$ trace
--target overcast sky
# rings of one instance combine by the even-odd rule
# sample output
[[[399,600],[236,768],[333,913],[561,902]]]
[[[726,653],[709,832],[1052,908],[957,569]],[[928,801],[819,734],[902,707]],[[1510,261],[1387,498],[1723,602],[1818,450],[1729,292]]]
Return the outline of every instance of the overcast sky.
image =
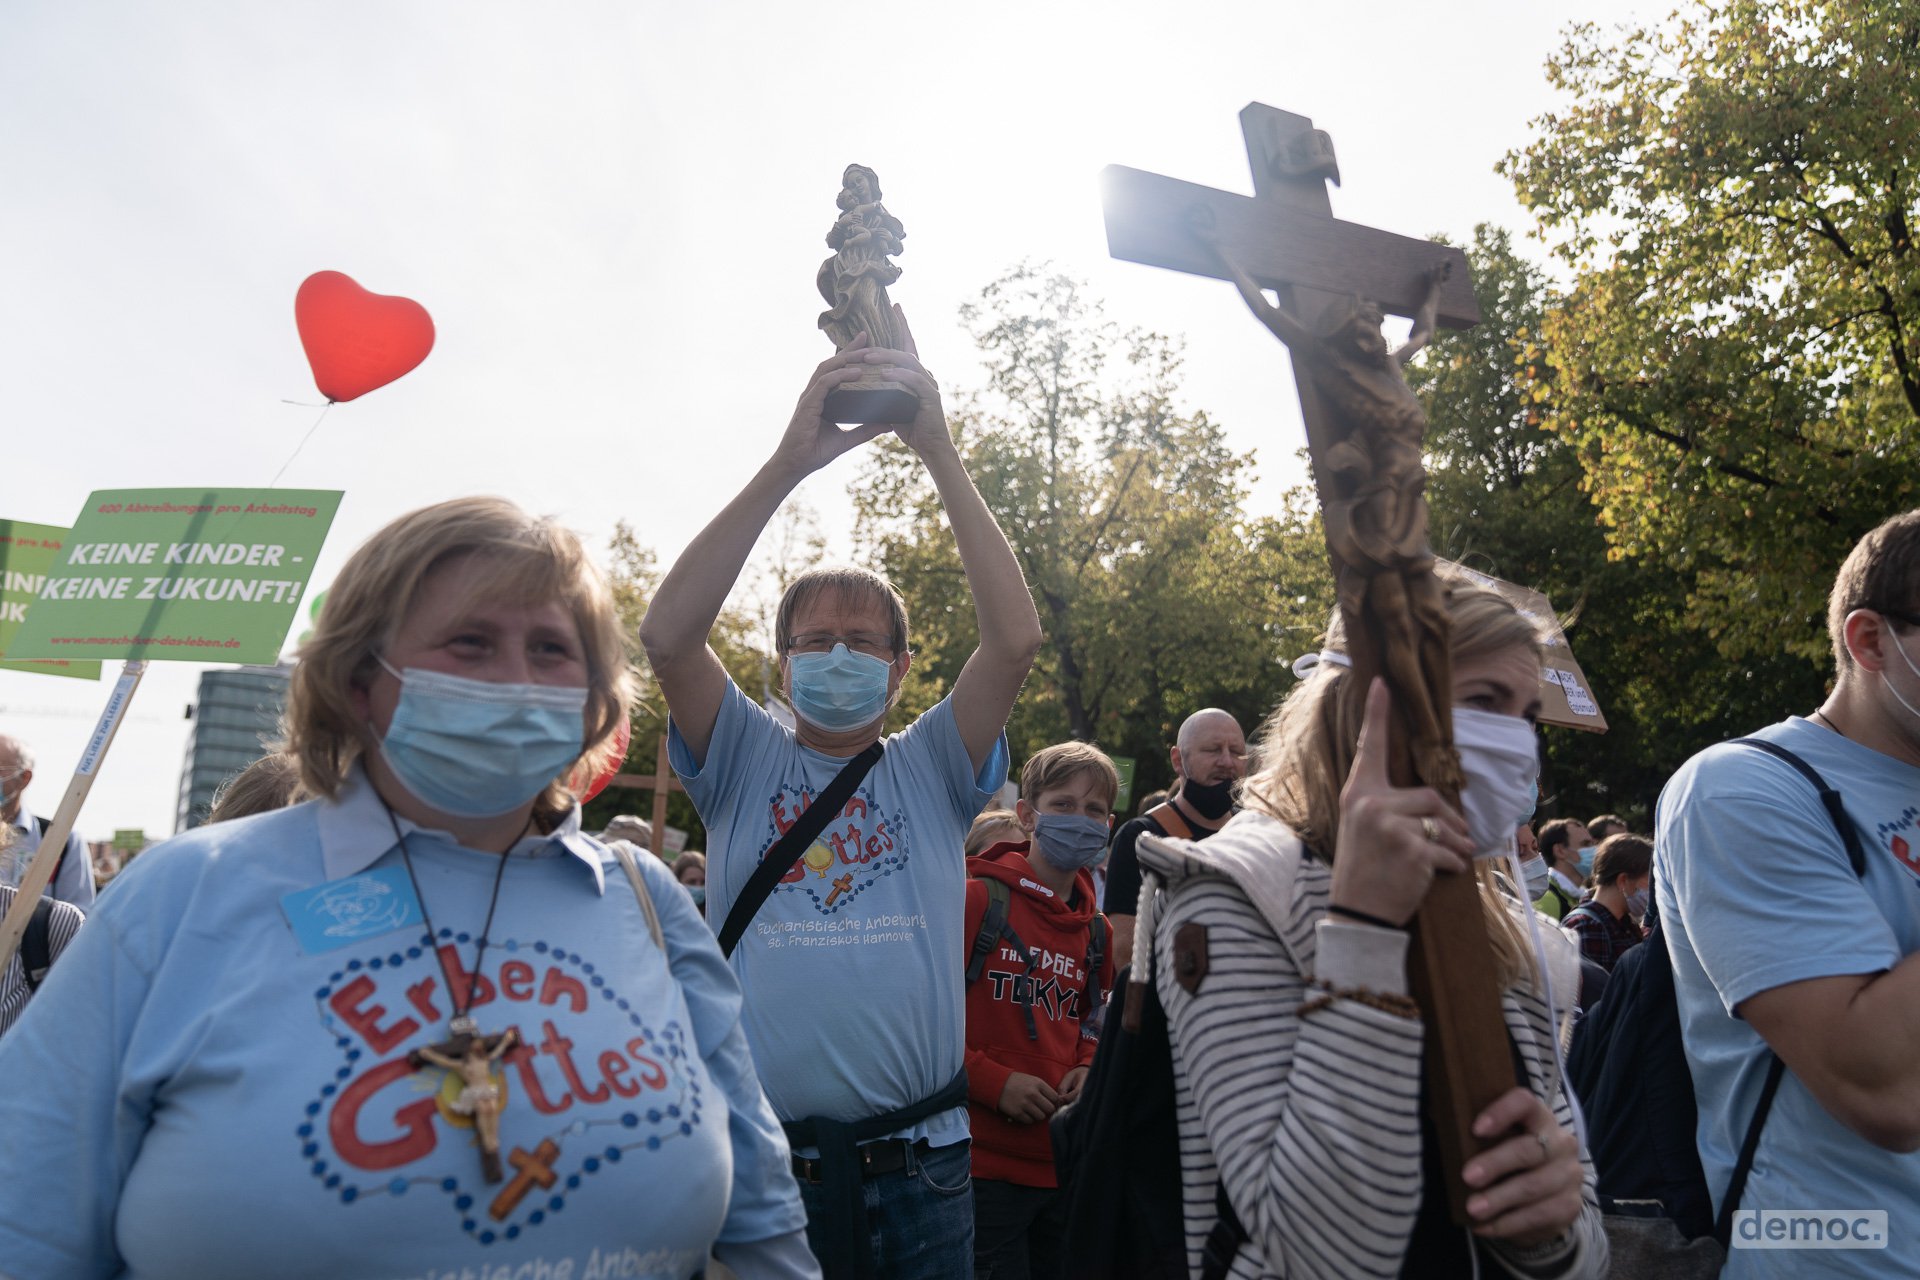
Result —
[[[1292,0],[904,3],[853,8],[780,0],[692,4],[462,0],[194,0],[190,3],[12,0],[0,9],[0,355],[8,464],[0,516],[68,525],[94,488],[266,485],[315,418],[317,398],[292,321],[293,292],[308,273],[330,268],[428,307],[439,333],[431,358],[403,381],[333,409],[281,483],[346,491],[315,588],[366,535],[409,508],[457,495],[494,491],[569,522],[598,547],[622,517],[668,561],[764,459],[828,341],[817,331],[814,281],[844,164],[872,165],[908,235],[899,285],[927,363],[948,386],[968,385],[979,369],[955,309],[1017,259],[1048,260],[1091,281],[1114,318],[1187,336],[1187,397],[1259,461],[1258,512],[1298,481],[1299,415],[1280,350],[1226,286],[1107,258],[1095,174],[1116,161],[1231,190],[1251,190],[1236,112],[1254,100],[1309,115],[1333,135],[1346,187],[1333,193],[1335,215],[1414,235],[1467,236],[1477,221],[1528,226],[1495,164],[1552,100],[1541,69],[1571,20],[1616,24],[1666,8],[1623,0],[1304,4]],[[79,826],[92,839],[123,826],[170,833],[197,665],[163,661],[150,673]],[[0,725],[31,740],[43,759],[28,804],[51,814],[109,686],[0,671]],[[845,490],[858,461],[844,459],[802,487],[842,554],[848,550]]]

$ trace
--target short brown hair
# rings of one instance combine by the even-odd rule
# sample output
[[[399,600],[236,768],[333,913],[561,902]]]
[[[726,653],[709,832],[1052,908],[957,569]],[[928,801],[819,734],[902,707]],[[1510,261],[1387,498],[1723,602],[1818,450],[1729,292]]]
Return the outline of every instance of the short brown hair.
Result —
[[[618,760],[614,732],[629,716],[633,679],[626,638],[616,617],[608,586],[575,534],[500,497],[467,497],[419,509],[388,524],[356,550],[334,580],[290,680],[284,749],[299,760],[301,783],[312,796],[335,798],[352,763],[373,744],[369,726],[353,704],[353,690],[368,686],[379,667],[375,655],[389,645],[434,571],[465,555],[484,558],[493,570],[485,587],[490,598],[525,603],[561,602],[579,628],[589,680],[582,754],[536,801],[536,813],[553,819],[573,807],[574,792]]]
[[[1853,669],[1854,660],[1846,647],[1844,633],[1846,617],[1857,608],[1899,616],[1892,619],[1896,630],[1920,614],[1920,509],[1890,518],[1864,536],[1849,553],[1838,572],[1829,601],[1827,623],[1838,673]]]
[[[1537,843],[1542,854],[1551,858],[1560,847],[1570,841],[1572,827],[1578,821],[1574,819],[1562,818],[1546,822],[1537,828]]]
[[[1008,839],[1024,839],[1025,834],[1014,811],[1001,808],[990,808],[983,811],[975,817],[963,842],[963,851],[966,857],[976,857],[995,844]],[[1013,834],[1006,834],[1010,828]]]
[[[1610,836],[1599,844],[1594,858],[1593,875],[1595,887],[1604,887],[1622,876],[1636,877],[1647,873],[1651,868],[1653,849],[1651,841],[1642,836],[1623,832]]]
[[[304,798],[300,780],[300,761],[285,751],[276,751],[261,758],[225,781],[216,792],[207,820],[209,824],[222,822],[281,809]]]
[[[1084,742],[1070,741],[1045,747],[1029,758],[1022,770],[1020,795],[1032,805],[1044,791],[1056,789],[1083,775],[1092,774],[1098,779],[1109,805],[1117,798],[1119,786],[1118,771],[1112,760],[1102,751]]]
[[[1592,818],[1585,824],[1590,835],[1597,840],[1604,840],[1609,835],[1626,831],[1630,825],[1616,814],[1604,814]],[[1602,829],[1610,826],[1619,829],[1602,835]]]
[[[830,593],[845,599],[868,600],[886,607],[890,615],[890,641],[896,657],[908,649],[908,614],[904,599],[887,578],[869,570],[851,566],[823,566],[803,572],[787,587],[778,606],[775,622],[776,652],[781,655],[791,653],[794,618],[800,608],[817,597]]]

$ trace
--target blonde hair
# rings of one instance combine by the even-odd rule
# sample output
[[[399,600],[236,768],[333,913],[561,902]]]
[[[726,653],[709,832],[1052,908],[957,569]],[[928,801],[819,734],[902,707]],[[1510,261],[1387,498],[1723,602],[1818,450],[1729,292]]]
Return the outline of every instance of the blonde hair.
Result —
[[[1043,792],[1065,786],[1078,776],[1089,775],[1096,777],[1110,807],[1118,795],[1119,783],[1117,768],[1105,753],[1085,742],[1069,741],[1044,747],[1028,759],[1021,772],[1020,796],[1030,804],[1036,803]]]
[[[416,510],[388,524],[358,549],[336,577],[290,681],[284,749],[298,760],[301,783],[312,795],[334,799],[352,763],[374,744],[371,730],[354,703],[354,690],[366,688],[379,668],[375,655],[390,646],[435,571],[468,555],[486,560],[490,571],[475,597],[526,605],[559,602],[569,611],[579,630],[589,680],[582,753],[535,801],[535,813],[550,823],[566,813],[589,780],[617,763],[616,728],[628,718],[633,686],[627,639],[618,622],[607,583],[574,533],[498,497],[468,497]]]
[[[224,782],[216,792],[207,820],[209,824],[222,822],[284,808],[303,798],[298,759],[285,751],[275,751],[254,762]]]
[[[890,643],[896,658],[908,649],[909,640],[907,607],[902,596],[886,577],[869,570],[852,566],[822,566],[803,572],[789,584],[777,608],[775,622],[776,653],[783,656],[791,652],[794,639],[793,629],[796,617],[801,608],[820,596],[829,595],[846,602],[870,602],[886,608],[889,616]]]
[[[1253,769],[1240,785],[1240,804],[1283,820],[1317,856],[1331,863],[1337,840],[1340,792],[1350,772],[1364,715],[1365,693],[1344,665],[1322,662],[1267,719],[1255,746]],[[1459,572],[1443,568],[1436,571],[1445,596],[1449,624],[1449,653],[1451,662],[1472,661],[1516,647],[1540,656],[1543,638],[1538,627],[1496,591]],[[1483,861],[1475,865],[1490,937],[1505,986],[1535,979],[1529,944],[1493,881],[1491,868]],[[1322,649],[1347,653],[1343,619],[1335,610]]]
[[[969,858],[976,857],[995,844],[1007,839],[1025,840],[1025,833],[1014,811],[998,808],[982,810],[974,819],[963,841],[963,854]]]

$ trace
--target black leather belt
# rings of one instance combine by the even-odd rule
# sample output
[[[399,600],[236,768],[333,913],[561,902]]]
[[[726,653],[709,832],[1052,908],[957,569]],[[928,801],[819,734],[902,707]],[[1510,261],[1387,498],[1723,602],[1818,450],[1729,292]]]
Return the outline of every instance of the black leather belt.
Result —
[[[856,1148],[862,1181],[897,1172],[908,1167],[910,1155],[915,1154],[923,1158],[931,1151],[930,1144],[925,1140],[888,1139],[863,1144]],[[808,1159],[797,1155],[792,1157],[792,1170],[797,1180],[819,1186],[824,1179],[825,1159]]]

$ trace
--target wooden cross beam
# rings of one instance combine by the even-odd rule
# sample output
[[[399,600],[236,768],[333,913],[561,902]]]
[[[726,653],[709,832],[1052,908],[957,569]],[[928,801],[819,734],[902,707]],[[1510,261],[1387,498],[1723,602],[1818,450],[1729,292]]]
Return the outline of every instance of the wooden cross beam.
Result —
[[[1451,680],[1446,617],[1427,542],[1422,443],[1425,415],[1400,375],[1398,361],[1379,337],[1379,311],[1416,317],[1416,336],[1426,324],[1465,328],[1480,320],[1463,251],[1333,219],[1325,183],[1340,181],[1330,139],[1307,118],[1253,103],[1241,112],[1256,195],[1242,196],[1115,165],[1103,171],[1106,224],[1112,256],[1194,274],[1235,280],[1249,306],[1287,344],[1293,363],[1353,667],[1345,692],[1356,724],[1373,676],[1385,676],[1395,701],[1388,770],[1397,786],[1428,784],[1456,802],[1461,779],[1451,740]],[[1410,978],[1428,1028],[1425,1066],[1453,1219],[1466,1225],[1464,1163],[1486,1145],[1472,1134],[1472,1119],[1515,1083],[1500,999],[1500,984],[1473,876],[1440,875],[1414,921]],[[1279,306],[1266,301],[1260,287],[1276,290]]]
[[[669,794],[674,791],[685,792],[685,788],[673,773],[669,761],[668,735],[662,734],[658,741],[656,772],[653,776],[617,772],[608,783],[608,787],[650,792],[652,796],[651,835],[651,851],[658,857],[665,857],[663,844]]]

